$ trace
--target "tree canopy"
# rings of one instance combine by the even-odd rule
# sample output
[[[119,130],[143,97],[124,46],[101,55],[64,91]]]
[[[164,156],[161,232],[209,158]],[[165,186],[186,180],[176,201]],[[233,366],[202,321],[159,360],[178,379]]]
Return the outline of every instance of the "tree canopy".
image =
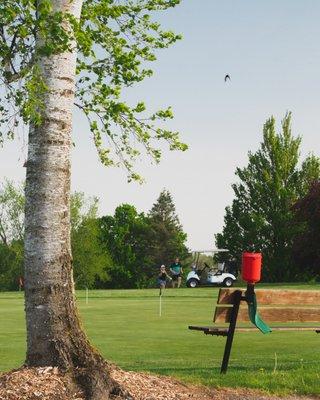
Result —
[[[22,186],[17,186],[11,181],[5,179],[0,188],[0,239],[6,246],[14,240],[23,240],[24,230],[24,208],[25,204],[24,189]]]
[[[77,43],[77,79],[75,95],[75,106],[85,113],[101,162],[106,165],[124,166],[128,172],[129,179],[142,180],[141,176],[134,171],[133,162],[144,150],[154,161],[159,162],[162,151],[154,144],[161,139],[167,141],[171,150],[186,150],[187,146],[180,141],[177,133],[164,128],[156,122],[173,118],[171,107],[162,110],[147,112],[145,103],[141,100],[131,106],[124,100],[126,92],[134,85],[153,74],[148,64],[156,60],[158,50],[166,48],[182,37],[169,30],[163,30],[155,17],[158,12],[166,10],[179,4],[180,0],[146,0],[126,1],[104,0],[84,0],[79,22],[70,12],[53,11],[51,0],[44,0],[37,2],[30,0],[9,0],[0,4],[0,78],[7,88],[0,107],[0,141],[6,136],[12,137],[19,123],[41,124],[44,96],[47,88],[36,61],[41,57],[70,50]],[[36,44],[37,37],[41,37],[41,41]]]
[[[231,206],[226,207],[223,231],[216,235],[216,243],[218,247],[228,248],[232,256],[240,260],[241,254],[244,250],[254,250],[263,252],[264,262],[264,279],[275,281],[293,280],[296,274],[292,262],[292,245],[297,229],[296,225],[292,224],[293,216],[292,206],[306,191],[312,180],[319,177],[319,169],[320,163],[317,157],[310,155],[299,166],[301,136],[293,137],[291,129],[291,116],[289,112],[283,120],[281,132],[276,133],[276,120],[272,117],[267,120],[263,129],[263,140],[260,147],[255,153],[249,152],[248,156],[249,160],[247,166],[243,168],[237,168],[236,172],[239,182],[232,185],[235,197]]]
[[[108,272],[110,279],[108,286],[115,288],[145,287],[150,277],[150,268],[152,272],[152,260],[150,256],[150,224],[144,213],[138,213],[134,206],[128,204],[124,204],[117,207],[113,216],[105,216],[100,219],[100,237],[103,247],[110,252],[112,259],[112,267],[109,268]]]
[[[111,259],[107,248],[102,248],[100,240],[100,229],[98,217],[98,199],[87,197],[82,192],[76,192],[71,195],[71,240],[73,256],[74,274],[75,283],[77,288],[93,287],[97,279],[108,281],[107,271],[111,263]],[[24,219],[24,208],[25,198],[22,185],[15,185],[12,181],[5,180],[0,190],[0,290],[16,290],[18,286],[18,279],[24,275],[23,267]]]
[[[183,230],[182,226],[176,213],[176,208],[169,190],[163,190],[154,204],[149,213],[148,216],[150,220],[152,240],[152,250],[154,263],[155,265],[168,264],[172,262],[177,257],[182,259],[187,258],[188,250],[185,244],[187,238],[187,234]]]
[[[187,236],[184,232],[177,216],[172,198],[169,192],[164,189],[148,214],[138,213],[135,207],[128,204],[124,204],[117,207],[113,216],[109,215],[100,218],[101,236],[101,243],[110,253],[112,260],[112,266],[107,270],[110,279],[107,283],[107,287],[143,287],[154,286],[159,266],[163,264],[168,264],[177,256],[183,259],[189,254],[185,244]]]
[[[25,200],[22,186],[14,185],[14,183],[8,180],[5,180],[0,187],[0,290],[17,290],[19,277],[23,277],[23,242],[24,226],[23,222],[24,216],[24,206]]]
[[[293,243],[293,262],[297,271],[298,277],[308,279],[319,279],[320,275],[320,252],[319,248],[320,232],[320,180],[313,182],[305,196],[297,201],[293,207],[294,217],[293,223],[297,226],[297,233]]]
[[[81,192],[74,192],[71,196],[71,241],[73,260],[74,278],[76,289],[97,287],[110,288],[137,288],[154,286],[159,265],[164,263],[169,264],[177,255],[183,259],[187,256],[187,249],[185,245],[186,237],[178,218],[171,194],[164,189],[148,214],[138,212],[134,206],[129,204],[118,205],[113,215],[99,217],[98,212],[99,200],[95,197],[89,197]],[[12,182],[5,180],[0,191],[0,226],[2,230],[0,234],[0,290],[17,290],[19,277],[23,276],[23,263],[24,209],[25,197],[23,191],[23,185],[16,185]]]
[[[75,284],[77,288],[93,288],[97,279],[100,280],[108,280],[107,268],[112,264],[108,249],[102,248],[100,240],[100,230],[98,216],[98,198],[86,198],[84,194],[80,192],[75,192],[71,197],[71,240],[73,260],[74,276]]]

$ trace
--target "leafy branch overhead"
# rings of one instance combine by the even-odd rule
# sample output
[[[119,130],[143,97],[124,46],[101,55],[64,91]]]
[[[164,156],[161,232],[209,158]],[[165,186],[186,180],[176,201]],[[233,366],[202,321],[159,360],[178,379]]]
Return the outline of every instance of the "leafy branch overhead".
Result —
[[[181,0],[142,0],[128,1],[106,0],[84,0],[80,22],[76,21],[71,14],[64,14],[52,11],[50,0],[29,0],[8,0],[0,4],[0,75],[1,83],[5,88],[4,98],[0,107],[1,142],[7,134],[11,138],[22,118],[24,123],[40,124],[45,117],[42,104],[46,88],[36,61],[39,56],[68,51],[76,43],[78,49],[77,78],[75,97],[75,105],[84,112],[88,119],[91,132],[101,161],[104,165],[124,166],[128,172],[129,179],[142,179],[133,171],[133,163],[144,150],[157,163],[161,157],[161,151],[157,144],[158,140],[166,140],[171,150],[186,150],[187,146],[179,140],[179,134],[163,128],[163,122],[174,117],[171,108],[148,113],[144,101],[139,101],[134,106],[123,100],[125,90],[153,75],[148,63],[155,61],[158,50],[168,47],[182,37],[170,31],[162,30],[160,24],[153,19],[159,12],[176,6]],[[41,45],[35,46],[36,37],[41,37]]]

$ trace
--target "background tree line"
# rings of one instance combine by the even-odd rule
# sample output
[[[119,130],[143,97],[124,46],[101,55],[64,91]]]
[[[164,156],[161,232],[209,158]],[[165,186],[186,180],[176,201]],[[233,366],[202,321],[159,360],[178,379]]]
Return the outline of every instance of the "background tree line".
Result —
[[[224,224],[222,232],[215,236],[217,247],[229,248],[231,254],[240,264],[241,254],[244,250],[262,251],[263,255],[263,280],[273,282],[313,280],[318,277],[320,264],[319,240],[320,230],[320,162],[319,158],[311,154],[302,160],[300,154],[301,136],[293,137],[291,129],[291,112],[283,119],[280,133],[276,133],[276,120],[272,117],[267,120],[263,129],[263,140],[257,152],[248,152],[248,163],[246,167],[236,169],[237,183],[232,185],[234,196],[232,204],[225,209]]]
[[[135,288],[146,287],[154,285],[159,266],[163,263],[168,264],[177,256],[183,259],[187,257],[188,250],[185,244],[187,237],[180,223],[171,194],[167,190],[163,190],[155,203],[148,213],[139,213],[133,205],[123,204],[118,206],[113,215],[98,216],[99,200],[95,197],[86,197],[84,193],[76,192],[71,195],[71,237],[75,283],[77,288]],[[24,187],[5,180],[0,190],[0,290],[18,290],[19,278],[23,276],[24,197]]]
[[[272,282],[316,280],[320,272],[320,251],[319,247],[320,227],[320,159],[312,154],[301,160],[301,137],[291,135],[291,113],[283,119],[280,132],[276,133],[276,122],[273,117],[267,120],[264,126],[262,143],[256,152],[248,152],[248,165],[236,170],[237,182],[233,184],[234,198],[231,205],[226,207],[223,231],[216,235],[216,247],[230,249],[229,257],[235,258],[240,265],[241,253],[245,250],[261,251],[263,255],[263,280]],[[77,288],[138,288],[153,285],[159,264],[168,264],[177,256],[185,259],[189,253],[185,245],[187,236],[181,225],[170,193],[164,189],[148,213],[138,212],[133,205],[123,204],[117,207],[113,215],[98,216],[98,199],[87,197],[82,193],[73,193],[71,201],[71,232],[75,283]],[[5,181],[0,191],[0,290],[12,290],[18,288],[18,278],[23,275],[23,233],[24,199],[23,187],[14,185],[11,181]]]

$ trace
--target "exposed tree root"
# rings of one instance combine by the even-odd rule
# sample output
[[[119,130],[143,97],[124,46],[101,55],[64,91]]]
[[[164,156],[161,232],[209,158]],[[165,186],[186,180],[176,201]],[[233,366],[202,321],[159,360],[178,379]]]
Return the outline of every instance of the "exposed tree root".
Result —
[[[46,286],[34,288],[31,293],[36,299],[35,304],[46,304],[46,309],[50,310],[47,315],[41,315],[39,319],[39,329],[28,336],[28,346],[26,366],[31,367],[56,367],[70,377],[68,384],[78,386],[85,395],[85,400],[106,400],[114,398],[121,400],[128,400],[132,397],[120,384],[113,380],[110,373],[115,366],[105,361],[98,351],[91,345],[81,325],[75,305],[72,288],[73,283],[70,277],[71,263],[68,258],[64,260],[60,260],[62,271],[66,276],[64,280],[70,283],[69,291],[63,285]]]
[[[73,371],[74,380],[84,393],[86,400],[108,400],[106,399],[132,400],[132,397],[128,391],[120,384],[113,379],[110,375],[113,366],[105,362],[92,368],[78,368]]]

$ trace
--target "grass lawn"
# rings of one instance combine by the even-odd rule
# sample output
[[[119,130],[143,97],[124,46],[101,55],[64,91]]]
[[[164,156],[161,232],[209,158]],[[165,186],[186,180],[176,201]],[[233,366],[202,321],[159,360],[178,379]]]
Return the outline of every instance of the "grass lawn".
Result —
[[[85,329],[95,346],[99,348],[105,357],[127,370],[146,371],[174,376],[185,381],[207,385],[257,388],[281,394],[292,393],[320,395],[320,336],[313,332],[274,332],[269,335],[258,333],[236,333],[227,375],[220,376],[219,370],[225,342],[225,338],[217,337],[208,337],[199,332],[193,332],[186,329],[189,324],[209,325],[212,318],[214,305],[217,297],[218,288],[201,288],[199,289],[167,289],[162,301],[162,316],[159,318],[159,298],[157,289],[130,290],[90,291],[88,305],[85,300],[85,292],[77,292],[78,302]],[[24,359],[25,347],[25,334],[22,293],[0,293],[0,371],[4,371],[20,366]],[[285,287],[307,289],[318,289],[317,285],[283,285],[278,287]]]

